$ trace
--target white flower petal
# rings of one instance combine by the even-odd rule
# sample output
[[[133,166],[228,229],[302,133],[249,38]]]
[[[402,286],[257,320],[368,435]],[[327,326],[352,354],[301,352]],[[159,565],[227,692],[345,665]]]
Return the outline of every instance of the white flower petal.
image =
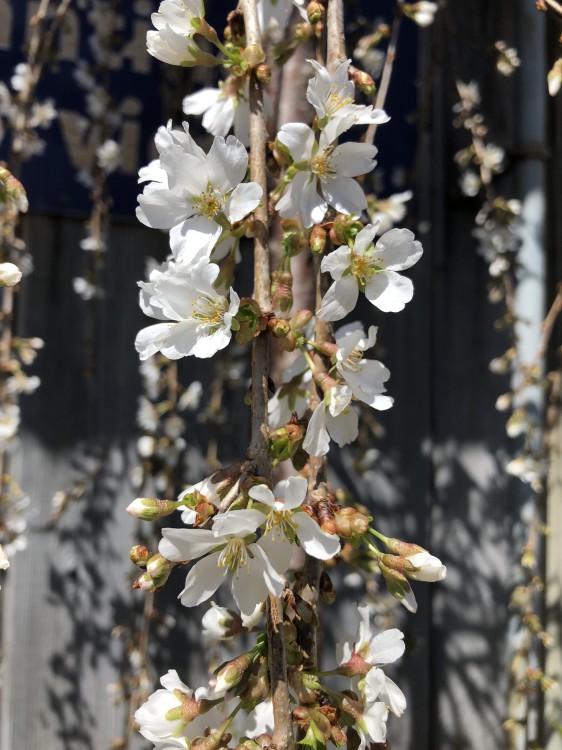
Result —
[[[402,656],[405,650],[404,635],[398,628],[393,628],[384,631],[372,638],[370,645],[369,656],[369,662],[375,664],[388,664],[394,662]]]
[[[367,203],[364,191],[357,181],[348,177],[338,175],[328,181],[322,181],[322,192],[328,204],[332,206],[338,211],[342,213],[360,215],[367,207]]]
[[[303,123],[290,123],[281,127],[277,137],[280,142],[287,147],[294,161],[299,162],[310,159],[315,141],[314,133],[310,127]]]
[[[359,292],[356,280],[353,276],[346,276],[335,282],[327,291],[322,301],[322,304],[316,315],[322,320],[335,321],[342,319],[356,307]]]
[[[338,280],[341,279],[344,273],[351,266],[351,250],[346,246],[340,246],[322,258],[321,265],[321,272],[329,272],[334,280]]]
[[[383,691],[381,697],[383,697],[390,709],[396,716],[400,717],[404,713],[407,704],[405,696],[401,690],[389,677],[385,676],[385,682]]]
[[[308,483],[306,477],[293,476],[286,479],[285,490],[285,495],[283,507],[284,510],[289,511],[301,506],[306,497],[308,489]]]
[[[244,509],[246,510],[233,510],[218,514],[213,519],[212,533],[216,536],[243,537],[252,533],[265,521],[266,517],[260,510]]]
[[[293,517],[298,529],[298,539],[307,554],[317,559],[324,560],[330,559],[338,553],[341,547],[339,537],[336,535],[326,533],[320,527],[308,514],[304,512],[295,513]]]
[[[187,576],[184,589],[178,597],[181,601],[182,605],[188,607],[195,606],[208,599],[215,593],[224,580],[223,570],[218,563],[220,552],[216,552],[208,555],[200,560],[192,567]]]
[[[400,229],[394,228],[382,235],[377,242],[375,248],[375,255],[382,256],[385,269],[396,271],[400,271],[411,267],[420,259],[423,253],[422,245],[419,241],[415,241],[413,233],[405,228]]]
[[[376,165],[374,158],[377,153],[377,148],[368,144],[353,142],[349,142],[338,145],[332,153],[332,159],[338,175],[345,177],[355,177],[370,172]]]
[[[216,137],[207,157],[207,168],[211,184],[221,187],[225,192],[233,189],[245,178],[248,162],[248,155],[245,147],[235,136],[230,135],[226,140],[222,137]]]
[[[250,497],[272,508],[275,503],[275,497],[271,490],[264,484],[260,484],[262,485],[257,485],[251,488],[248,493]]]
[[[354,441],[358,434],[358,413],[353,407],[349,407],[347,411],[342,413],[335,417],[328,413],[326,415],[326,426],[330,436],[340,447]]]
[[[162,531],[163,538],[160,542],[158,548],[160,553],[165,559],[177,562],[187,561],[198,558],[212,550],[222,543],[224,545],[224,539],[218,539],[211,530],[201,529],[184,529],[164,528]]]
[[[222,228],[217,224],[197,215],[170,229],[170,248],[176,260],[187,264],[194,263],[204,257],[208,259],[222,232]]]
[[[404,309],[406,303],[412,299],[413,295],[413,283],[409,278],[402,276],[394,271],[386,271],[386,272],[375,275],[367,282],[365,289],[366,298],[379,309],[384,312],[398,312]]]
[[[225,207],[225,213],[230,222],[234,223],[241,220],[250,213],[258,206],[263,194],[261,186],[253,182],[239,184],[233,191]]]
[[[326,455],[329,450],[329,435],[326,426],[326,408],[323,400],[315,409],[309,422],[303,444],[303,448],[309,455],[316,456]]]
[[[260,547],[267,557],[274,569],[282,576],[288,570],[292,555],[294,545],[284,535],[278,534],[273,535],[272,531],[268,531],[264,536],[262,536],[256,544]]]

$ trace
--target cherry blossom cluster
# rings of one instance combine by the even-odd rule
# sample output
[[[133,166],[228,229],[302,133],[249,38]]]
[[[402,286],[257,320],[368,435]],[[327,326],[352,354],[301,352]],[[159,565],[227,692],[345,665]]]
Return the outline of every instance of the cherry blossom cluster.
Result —
[[[207,359],[228,347],[234,337],[239,344],[273,336],[295,359],[268,403],[270,466],[283,464],[285,479],[275,484],[257,471],[251,452],[181,492],[176,500],[139,497],[126,508],[135,517],[151,522],[180,512],[182,526],[164,528],[157,550],[136,544],[130,558],[141,570],[134,587],[154,593],[175,578],[177,569],[187,568],[179,598],[184,607],[194,607],[218,596],[232,600],[231,610],[212,601],[203,621],[206,637],[227,641],[246,633],[254,645],[219,668],[207,687],[191,690],[172,669],[161,680],[162,685],[135,714],[141,733],[158,748],[225,747],[243,737],[273,736],[279,715],[271,701],[271,634],[266,624],[272,600],[280,603],[292,725],[314,749],[354,742],[361,750],[373,743],[385,743],[388,712],[400,716],[407,706],[403,693],[380,669],[403,655],[403,634],[396,628],[374,635],[367,607],[358,607],[359,619],[351,635],[339,645],[336,668],[323,673],[303,646],[304,632],[319,627],[315,603],[300,570],[304,557],[318,569],[319,592],[325,604],[333,603],[336,591],[324,566],[339,557],[360,569],[380,570],[391,594],[413,612],[417,606],[409,580],[432,582],[444,579],[446,568],[424,548],[382,535],[365,512],[343,500],[325,481],[310,486],[311,466],[328,454],[332,440],[341,447],[358,437],[358,406],[386,410],[394,403],[384,387],[391,373],[380,361],[365,356],[376,344],[377,326],[348,322],[337,328],[334,338],[317,333],[352,314],[362,293],[379,313],[399,313],[413,297],[413,282],[403,274],[420,259],[423,249],[410,230],[392,227],[410,194],[397,195],[382,207],[367,198],[362,181],[376,166],[377,147],[356,137],[356,128],[387,123],[385,110],[357,102],[358,93],[373,95],[374,82],[344,58],[331,71],[312,59],[306,96],[315,114],[312,125],[296,122],[283,125],[268,146],[269,195],[247,175],[254,143],[249,136],[250,86],[267,86],[271,75],[266,53],[259,43],[247,44],[244,14],[237,10],[229,14],[223,42],[205,19],[202,0],[162,0],[147,36],[148,53],[168,64],[222,66],[229,74],[217,89],[207,88],[184,97],[184,113],[203,115],[202,125],[214,139],[206,151],[194,140],[188,123],[160,127],[155,139],[158,157],[139,172],[138,220],[149,227],[169,232],[169,257],[140,283],[140,309],[156,322],[140,330],[134,344],[145,366],[160,355],[172,361],[191,356]],[[282,234],[280,264],[271,275],[271,308],[237,293],[237,265],[246,259],[246,240],[256,235],[256,212],[266,203]],[[311,38],[326,20],[322,2],[261,2],[255,8],[263,34],[279,35],[296,6],[300,38]],[[310,253],[332,281],[315,310],[294,310],[291,262],[299,253]],[[434,3],[408,3],[404,15],[430,14],[433,19]],[[341,690],[341,677],[351,679],[350,690]]]
[[[40,384],[39,377],[26,373],[26,368],[34,362],[38,350],[42,348],[44,342],[38,338],[22,338],[9,334],[6,328],[11,325],[11,306],[13,298],[23,274],[30,272],[30,261],[25,250],[25,245],[18,235],[17,229],[21,214],[27,212],[28,204],[26,193],[21,183],[4,167],[0,167],[0,226],[2,238],[1,246],[0,285],[5,313],[3,344],[1,348],[2,376],[0,380],[0,453],[3,463],[3,475],[0,490],[0,569],[8,568],[8,559],[17,551],[26,548],[25,532],[27,525],[25,514],[30,500],[9,472],[9,457],[17,445],[17,437],[20,424],[20,414],[19,399],[20,395],[32,394]]]

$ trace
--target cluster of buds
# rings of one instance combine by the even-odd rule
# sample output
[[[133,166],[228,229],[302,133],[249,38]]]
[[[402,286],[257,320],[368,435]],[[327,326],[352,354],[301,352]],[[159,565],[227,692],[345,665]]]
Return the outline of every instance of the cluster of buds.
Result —
[[[166,583],[172,570],[177,564],[169,561],[164,558],[158,553],[152,553],[145,545],[135,545],[130,551],[130,558],[133,563],[142,568],[144,572],[140,574],[133,584],[133,589],[139,589],[149,592],[154,592],[160,590]]]
[[[325,497],[312,500],[310,504],[303,506],[304,510],[317,521],[321,529],[327,533],[334,534],[355,546],[359,545],[361,541],[369,531],[371,518],[352,506],[343,506],[337,502],[336,495],[328,489]]]
[[[329,704],[315,707],[301,705],[294,708],[292,714],[293,721],[306,737],[314,737],[314,742],[321,746],[327,746],[330,741],[337,747],[342,747],[347,741],[347,737],[340,723],[341,711],[336,707]]]

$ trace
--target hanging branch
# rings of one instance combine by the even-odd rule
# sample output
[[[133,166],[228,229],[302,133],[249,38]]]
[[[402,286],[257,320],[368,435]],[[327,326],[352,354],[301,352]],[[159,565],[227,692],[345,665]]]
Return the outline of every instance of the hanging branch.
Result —
[[[270,266],[266,164],[267,135],[264,111],[262,85],[253,70],[251,74],[249,84],[250,122],[250,178],[262,187],[264,199],[254,212],[253,234],[254,238],[254,297],[262,312],[268,313],[270,309]],[[270,594],[267,604],[267,625],[268,659],[274,718],[274,728],[273,743],[278,750],[292,750],[294,744],[288,688],[287,667],[283,629],[283,604],[278,598]],[[267,478],[271,476],[271,460],[268,449],[268,390],[269,368],[269,333],[267,329],[254,338],[252,350],[252,370],[251,401],[252,405],[251,434],[248,456],[257,475]],[[256,0],[242,0],[241,5],[244,17],[247,44],[262,47]]]

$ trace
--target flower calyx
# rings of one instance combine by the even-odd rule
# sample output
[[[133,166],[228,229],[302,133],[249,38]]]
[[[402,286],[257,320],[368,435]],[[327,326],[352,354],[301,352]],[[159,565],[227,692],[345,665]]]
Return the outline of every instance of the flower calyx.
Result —
[[[236,341],[241,344],[247,343],[257,336],[266,329],[268,322],[268,315],[263,313],[257,301],[252,298],[241,298],[239,309],[234,319],[239,327],[236,336]]]

